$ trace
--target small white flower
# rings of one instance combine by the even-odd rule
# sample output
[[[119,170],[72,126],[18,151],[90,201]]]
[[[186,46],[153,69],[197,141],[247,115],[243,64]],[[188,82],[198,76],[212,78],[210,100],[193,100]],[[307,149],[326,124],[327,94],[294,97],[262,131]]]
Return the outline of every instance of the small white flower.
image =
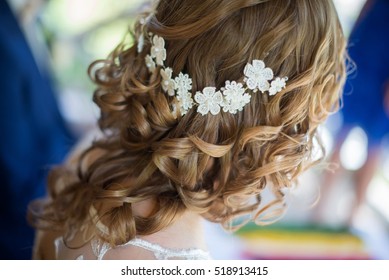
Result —
[[[192,97],[191,91],[192,87],[192,80],[189,76],[188,74],[184,74],[181,72],[175,79],[175,88],[177,91],[177,95],[176,93],[177,98],[180,108],[181,115],[185,115],[188,111],[188,110],[192,108],[194,103]]]
[[[244,71],[244,75],[246,76],[245,81],[247,85],[247,87],[255,92],[258,89],[262,92],[268,91],[270,87],[269,80],[273,79],[274,75],[272,70],[269,68],[265,68],[265,63],[261,60],[253,60],[253,64],[248,63],[245,68]]]
[[[271,82],[271,86],[269,90],[269,94],[270,96],[274,95],[279,92],[286,87],[286,82],[288,79],[287,77],[281,78],[277,77],[274,81]]]
[[[153,38],[153,44],[151,48],[151,56],[152,58],[156,58],[156,61],[157,65],[163,66],[164,62],[166,59],[166,55],[165,42],[163,38],[156,35]]]
[[[182,92],[187,92],[192,90],[192,80],[189,76],[188,74],[184,74],[181,72],[180,72],[178,77],[175,78],[176,88],[175,88],[179,93]]]
[[[137,49],[138,53],[141,53],[143,50],[145,37],[144,34],[144,27],[150,20],[153,15],[151,12],[146,18],[140,18],[139,22],[141,26],[141,34],[138,39],[138,44]]]
[[[143,25],[147,24],[154,15],[155,14],[151,13],[145,18],[141,18],[140,20],[140,24]]]
[[[154,61],[150,55],[146,55],[145,59],[146,65],[149,70],[149,72],[152,72],[150,73],[154,72],[154,71],[156,68],[155,62]]]
[[[169,96],[174,96],[175,94],[175,83],[173,79],[172,78],[172,74],[173,72],[171,68],[167,68],[165,69],[161,69],[160,72],[161,75],[163,80],[162,81],[162,87],[164,91],[168,93]]]
[[[144,43],[144,35],[142,32],[138,39],[137,52],[140,53],[143,51]]]
[[[247,93],[245,93],[245,89],[244,89],[242,84],[234,81],[230,82],[231,81],[226,81],[226,86],[222,89],[223,91],[224,99],[221,105],[223,107],[223,111],[225,112],[229,112],[233,114],[236,114],[237,112],[242,110],[244,106],[250,102],[251,96]]]
[[[223,99],[222,95],[220,91],[216,91],[216,87],[208,87],[204,88],[202,93],[198,91],[195,95],[195,100],[199,105],[197,109],[197,112],[201,113],[202,115],[206,115],[209,111],[213,115],[217,115],[220,111],[220,105],[223,100]]]
[[[187,92],[178,92],[177,95],[177,99],[180,107],[180,111],[182,116],[186,114],[193,106],[194,103],[190,92],[186,91]]]

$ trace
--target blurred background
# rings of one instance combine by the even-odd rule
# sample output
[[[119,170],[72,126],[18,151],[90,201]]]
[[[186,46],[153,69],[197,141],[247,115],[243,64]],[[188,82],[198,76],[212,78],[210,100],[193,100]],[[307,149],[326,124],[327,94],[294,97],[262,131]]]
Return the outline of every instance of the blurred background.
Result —
[[[206,223],[207,238],[211,253],[215,259],[389,259],[389,140],[388,135],[381,137],[379,155],[367,184],[368,188],[363,193],[363,201],[359,204],[354,175],[364,166],[368,158],[369,149],[367,132],[357,125],[349,128],[346,135],[340,132],[345,128],[342,112],[331,117],[320,132],[327,150],[327,159],[336,161],[342,170],[339,176],[328,174],[320,168],[310,171],[301,178],[299,186],[287,193],[289,208],[285,216],[275,224],[265,227],[249,225],[234,234],[226,233],[217,225]],[[58,101],[59,109],[72,133],[79,138],[93,128],[98,117],[98,111],[91,100],[94,87],[87,75],[87,68],[92,61],[106,57],[109,53],[124,37],[138,12],[143,10],[148,1],[140,0],[52,0],[42,1],[36,11],[37,17],[32,32],[39,32],[38,41],[46,47],[47,56],[43,59],[52,71],[55,96]],[[349,36],[366,0],[334,0],[346,35]],[[28,1],[18,0],[9,0],[14,8],[21,7]],[[320,202],[316,203],[319,195]]]

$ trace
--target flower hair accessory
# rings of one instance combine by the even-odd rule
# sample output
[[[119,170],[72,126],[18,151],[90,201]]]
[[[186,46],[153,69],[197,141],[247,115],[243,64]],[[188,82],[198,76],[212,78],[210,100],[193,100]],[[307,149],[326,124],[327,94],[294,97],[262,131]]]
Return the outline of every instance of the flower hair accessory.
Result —
[[[283,90],[286,86],[287,77],[274,77],[272,69],[267,67],[262,60],[253,60],[252,63],[247,63],[244,69],[244,76],[243,83],[232,81],[226,81],[224,86],[219,90],[214,87],[206,87],[202,90],[196,92],[193,100],[192,95],[192,80],[189,75],[180,72],[177,77],[173,77],[173,70],[165,65],[166,55],[165,42],[162,37],[149,33],[151,40],[151,47],[150,54],[145,56],[145,63],[150,73],[152,73],[159,67],[162,80],[161,86],[164,92],[176,99],[178,106],[175,105],[174,110],[176,115],[178,109],[182,115],[185,115],[189,110],[195,106],[197,107],[197,112],[203,115],[210,113],[213,115],[219,114],[221,110],[233,114],[243,110],[244,106],[248,104],[251,98],[250,91],[254,93],[258,92],[267,93],[272,96]],[[138,41],[138,52],[141,53],[143,49],[144,39],[142,34]]]

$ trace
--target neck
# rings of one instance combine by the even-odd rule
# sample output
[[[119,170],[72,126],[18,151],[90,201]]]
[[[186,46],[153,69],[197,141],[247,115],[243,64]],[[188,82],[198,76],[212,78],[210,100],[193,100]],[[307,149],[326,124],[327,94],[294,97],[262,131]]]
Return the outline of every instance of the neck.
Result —
[[[169,248],[197,248],[206,250],[203,228],[203,219],[200,215],[190,211],[186,211],[181,216],[177,218],[175,222],[159,232],[145,236],[141,236],[141,238],[150,242],[159,244]],[[135,215],[146,216],[150,213],[153,205],[153,200],[147,200],[133,205],[133,212]]]

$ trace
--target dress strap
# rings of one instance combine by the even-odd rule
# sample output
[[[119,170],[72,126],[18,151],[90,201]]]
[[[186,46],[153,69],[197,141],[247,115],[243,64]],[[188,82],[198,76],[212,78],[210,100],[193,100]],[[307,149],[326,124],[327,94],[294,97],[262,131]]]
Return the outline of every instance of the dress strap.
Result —
[[[131,245],[132,246],[138,247],[146,250],[152,252],[157,260],[179,259],[194,260],[205,260],[210,259],[209,253],[200,249],[193,248],[185,249],[174,249],[166,248],[139,238],[135,238],[124,244],[119,245],[115,248],[119,248]],[[91,241],[91,246],[94,254],[98,260],[102,260],[105,255],[110,249],[114,249],[107,243],[102,242],[95,239]]]
[[[121,247],[130,245],[142,248],[149,251],[153,253],[157,260],[166,260],[174,258],[191,260],[198,259],[210,259],[209,253],[200,249],[195,248],[183,249],[174,249],[166,248],[154,243],[149,242],[145,240],[139,238],[135,238],[124,244],[117,247]]]

